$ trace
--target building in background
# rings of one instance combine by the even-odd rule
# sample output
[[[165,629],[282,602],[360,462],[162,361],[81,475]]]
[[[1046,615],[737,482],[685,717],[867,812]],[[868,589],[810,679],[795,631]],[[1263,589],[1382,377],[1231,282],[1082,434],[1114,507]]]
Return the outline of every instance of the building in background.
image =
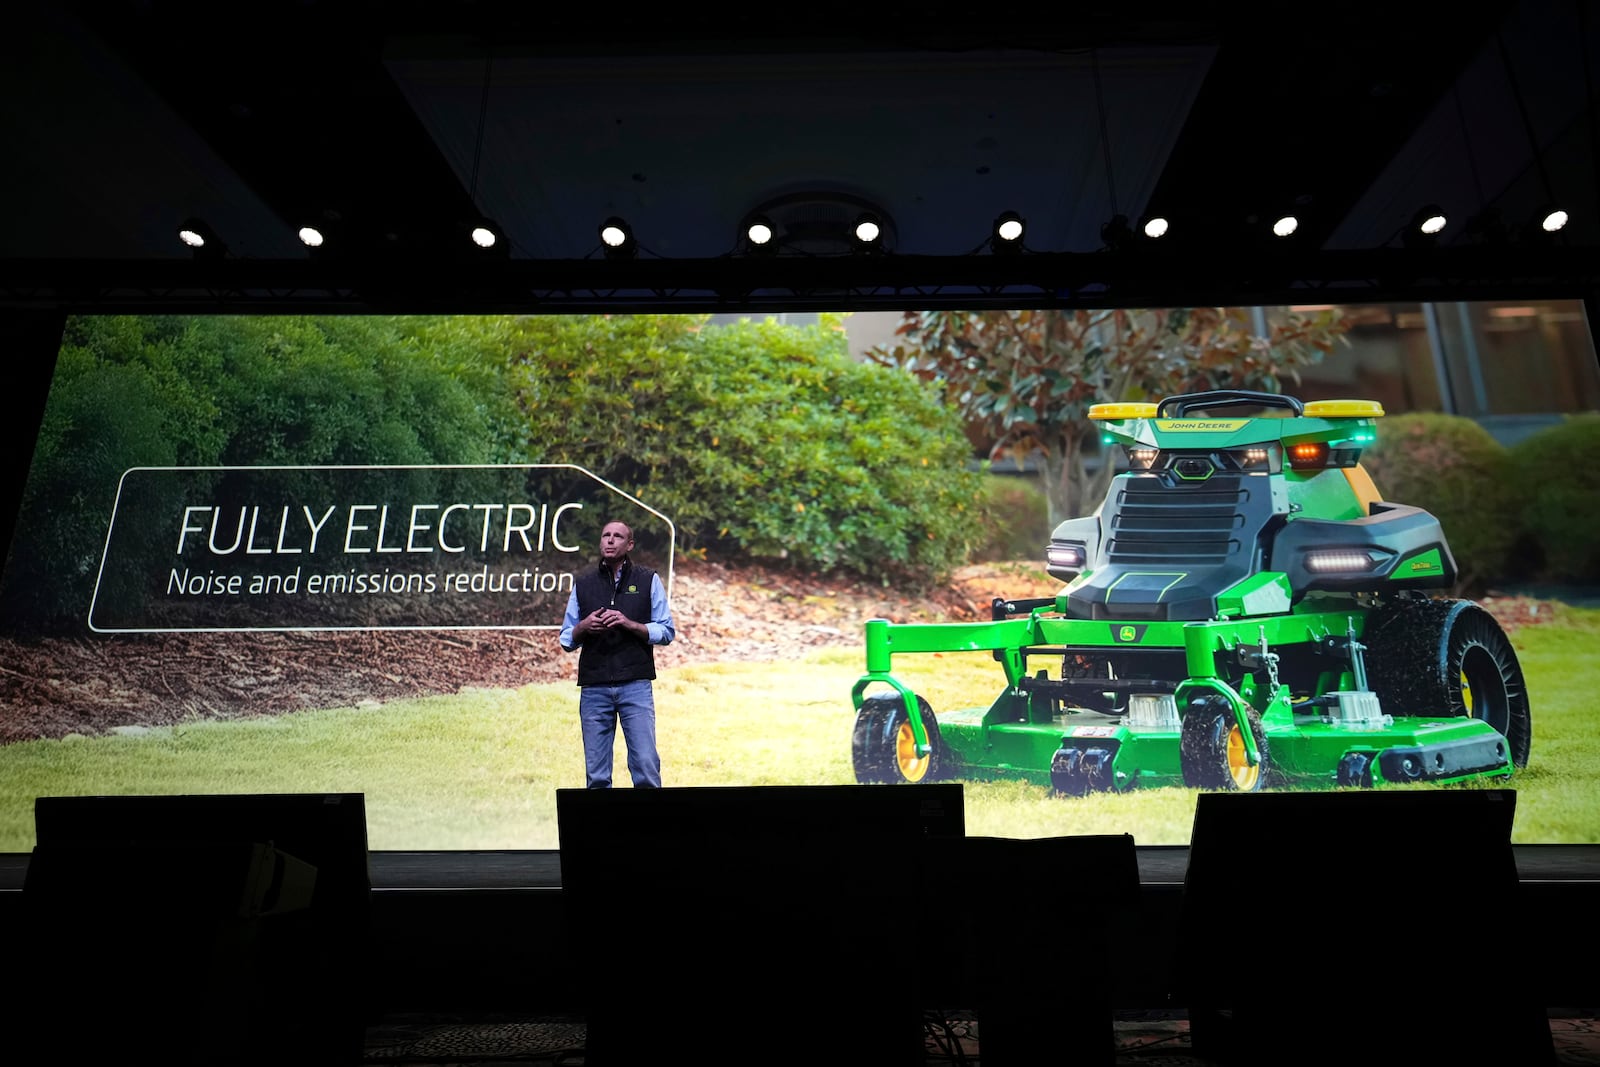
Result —
[[[1304,400],[1351,398],[1379,400],[1387,413],[1440,412],[1471,417],[1507,446],[1568,414],[1600,410],[1600,361],[1582,300],[1376,304],[1344,305],[1351,324],[1348,344],[1317,365],[1300,369],[1301,382],[1284,390]],[[872,346],[892,342],[899,312],[858,312],[847,320],[851,352],[857,356]],[[1308,306],[1252,308],[1260,334],[1292,312],[1319,310]],[[816,318],[790,314],[785,320],[799,324]]]
[[[1581,300],[1517,302],[1465,302],[1351,305],[1345,309],[1351,321],[1350,346],[1302,373],[1303,383],[1296,393],[1306,400],[1351,397],[1379,400],[1389,413],[1427,411],[1469,416],[1508,446],[1568,414],[1600,410],[1600,363]],[[1294,308],[1265,308],[1259,313],[1268,325]]]

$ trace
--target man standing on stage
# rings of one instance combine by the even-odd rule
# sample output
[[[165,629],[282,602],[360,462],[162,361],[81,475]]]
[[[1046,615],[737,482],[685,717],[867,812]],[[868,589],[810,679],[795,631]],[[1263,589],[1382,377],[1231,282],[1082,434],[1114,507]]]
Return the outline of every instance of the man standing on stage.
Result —
[[[675,627],[660,575],[630,560],[635,538],[628,524],[611,520],[601,529],[599,566],[579,574],[569,599],[559,639],[563,651],[581,650],[578,663],[579,709],[588,788],[611,788],[615,731],[620,722],[627,750],[627,764],[633,787],[661,787],[660,762],[656,739],[653,681],[656,677],[654,646],[668,644],[675,638]]]

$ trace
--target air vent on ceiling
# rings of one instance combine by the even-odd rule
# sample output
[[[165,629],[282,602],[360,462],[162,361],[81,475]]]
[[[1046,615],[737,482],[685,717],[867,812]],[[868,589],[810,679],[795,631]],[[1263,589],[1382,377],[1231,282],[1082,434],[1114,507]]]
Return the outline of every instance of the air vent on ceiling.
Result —
[[[773,225],[778,250],[790,253],[819,256],[849,254],[859,250],[860,245],[853,235],[855,223],[865,213],[872,213],[879,221],[881,233],[876,245],[884,251],[894,250],[896,237],[893,221],[881,207],[865,198],[851,194],[831,191],[809,191],[788,194],[770,200],[753,209],[748,215],[765,215]]]

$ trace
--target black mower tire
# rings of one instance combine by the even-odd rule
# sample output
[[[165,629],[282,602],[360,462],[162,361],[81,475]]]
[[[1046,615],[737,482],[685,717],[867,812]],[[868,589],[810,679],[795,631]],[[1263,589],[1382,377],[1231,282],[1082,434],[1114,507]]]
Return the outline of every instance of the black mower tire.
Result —
[[[857,715],[852,736],[852,760],[855,777],[859,784],[913,784],[937,781],[942,773],[945,755],[936,717],[924,697],[917,696],[917,705],[931,750],[929,755],[919,759],[914,755],[915,737],[902,698],[897,692],[866,697]]]
[[[1185,786],[1211,791],[1258,792],[1267,786],[1271,765],[1268,743],[1259,713],[1253,708],[1247,709],[1246,717],[1261,762],[1254,766],[1249,765],[1244,752],[1243,741],[1233,707],[1225,697],[1218,695],[1203,695],[1190,700],[1183,713],[1180,734],[1180,762]]]
[[[1472,717],[1487,722],[1506,738],[1514,767],[1525,767],[1531,747],[1531,716],[1526,683],[1513,645],[1493,615],[1474,601],[1458,598],[1406,599],[1385,605],[1374,613],[1362,636],[1368,687],[1377,695],[1384,713],[1395,716]]]

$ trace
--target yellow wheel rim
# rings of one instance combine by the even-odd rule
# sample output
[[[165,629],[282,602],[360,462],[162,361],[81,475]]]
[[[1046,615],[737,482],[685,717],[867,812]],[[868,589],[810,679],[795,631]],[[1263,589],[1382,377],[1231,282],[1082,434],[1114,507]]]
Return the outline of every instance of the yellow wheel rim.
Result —
[[[1473,713],[1473,702],[1470,681],[1464,670],[1459,676],[1460,695],[1465,712],[1468,717],[1475,717]]]
[[[901,775],[907,782],[919,782],[926,774],[932,756],[917,757],[915,736],[911,724],[907,721],[900,724],[896,737],[896,762]]]
[[[1260,773],[1260,766],[1250,764],[1241,729],[1236,725],[1231,728],[1228,736],[1227,755],[1229,773],[1236,787],[1243,792],[1255,789]]]

